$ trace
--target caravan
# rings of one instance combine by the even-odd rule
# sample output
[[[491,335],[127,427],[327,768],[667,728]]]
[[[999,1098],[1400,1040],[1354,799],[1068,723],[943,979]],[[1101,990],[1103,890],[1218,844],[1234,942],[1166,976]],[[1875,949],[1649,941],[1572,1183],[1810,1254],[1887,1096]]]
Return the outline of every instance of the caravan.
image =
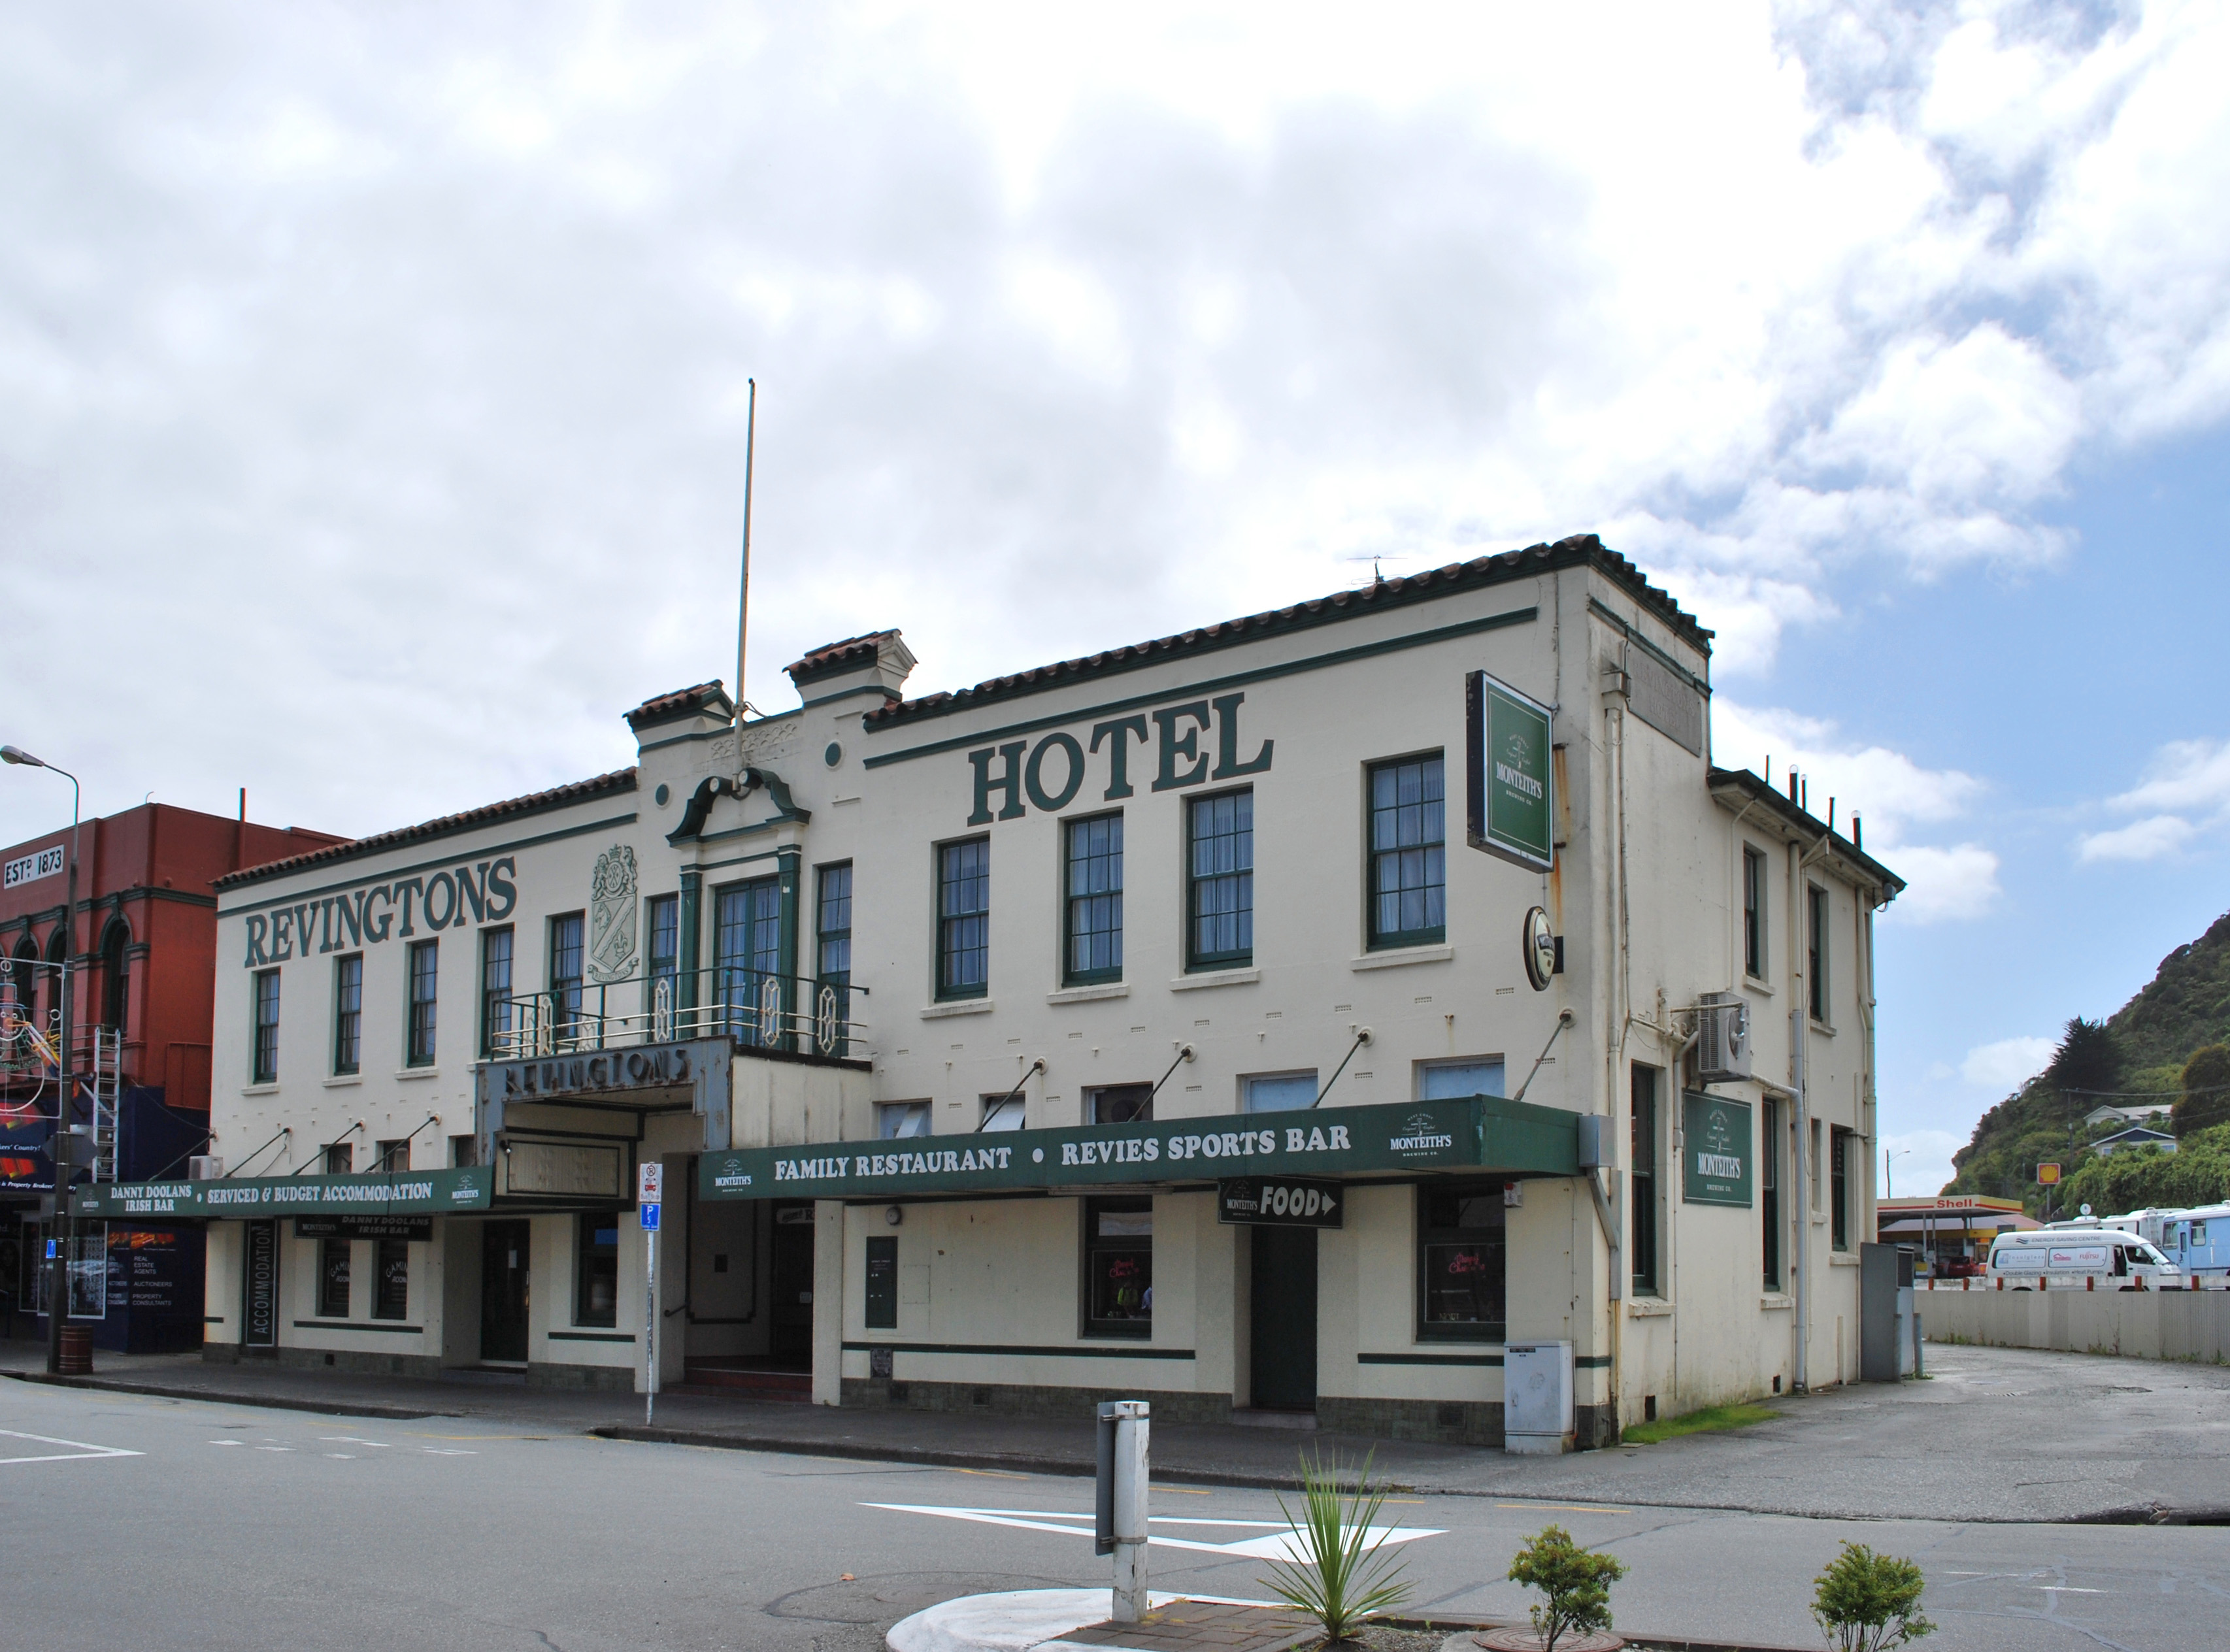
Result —
[[[2200,1286],[2210,1276],[2219,1279],[2230,1277],[2230,1205],[2218,1204],[2171,1213],[2166,1220],[2162,1248],[2172,1254],[2193,1286]]]
[[[2128,1232],[2097,1225],[2001,1233],[1991,1246],[1988,1276],[2003,1282],[2002,1289],[2098,1289],[2085,1282],[2104,1280],[2109,1289],[2182,1289],[2185,1282],[2180,1268],[2153,1244]]]

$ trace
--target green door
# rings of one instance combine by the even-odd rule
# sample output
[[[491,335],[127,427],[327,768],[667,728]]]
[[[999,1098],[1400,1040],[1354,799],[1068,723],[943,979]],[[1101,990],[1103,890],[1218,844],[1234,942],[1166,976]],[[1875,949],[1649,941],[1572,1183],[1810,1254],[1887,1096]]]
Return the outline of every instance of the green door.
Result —
[[[1255,1225],[1252,1230],[1251,1360],[1253,1406],[1257,1409],[1313,1411],[1317,1399],[1317,1230]]]

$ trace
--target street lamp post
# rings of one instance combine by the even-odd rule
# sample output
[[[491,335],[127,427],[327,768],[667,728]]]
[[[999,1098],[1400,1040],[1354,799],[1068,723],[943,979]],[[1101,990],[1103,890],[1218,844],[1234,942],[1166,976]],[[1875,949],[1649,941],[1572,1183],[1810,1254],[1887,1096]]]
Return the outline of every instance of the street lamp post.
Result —
[[[1893,1198],[1893,1182],[1892,1175],[1892,1167],[1896,1157],[1908,1156],[1913,1150],[1906,1149],[1891,1151],[1885,1149],[1884,1154],[1885,1198]]]
[[[70,1115],[74,1101],[73,1006],[70,959],[74,948],[81,793],[77,777],[13,745],[0,745],[0,761],[10,765],[48,768],[70,781],[73,787],[73,821],[63,926],[63,955],[59,985],[61,1008],[58,1113],[51,1154],[55,1167],[55,1231],[57,1242],[49,1270],[48,1372],[50,1375],[61,1372],[62,1334],[69,1312],[69,1271],[74,1224],[70,1212],[69,1178],[75,1163]]]

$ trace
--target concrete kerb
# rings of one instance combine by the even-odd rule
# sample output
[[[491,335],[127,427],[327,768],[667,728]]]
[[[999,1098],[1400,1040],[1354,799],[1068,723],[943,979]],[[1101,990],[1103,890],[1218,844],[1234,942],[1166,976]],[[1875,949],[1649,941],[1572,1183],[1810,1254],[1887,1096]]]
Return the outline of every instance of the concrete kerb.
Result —
[[[264,1394],[251,1394],[116,1379],[53,1374],[42,1372],[10,1371],[0,1373],[22,1382],[97,1391],[117,1392],[226,1405],[243,1405],[300,1411],[322,1415],[371,1417],[383,1420],[420,1420],[437,1417],[460,1417],[467,1413],[385,1405],[372,1402],[332,1403]]]

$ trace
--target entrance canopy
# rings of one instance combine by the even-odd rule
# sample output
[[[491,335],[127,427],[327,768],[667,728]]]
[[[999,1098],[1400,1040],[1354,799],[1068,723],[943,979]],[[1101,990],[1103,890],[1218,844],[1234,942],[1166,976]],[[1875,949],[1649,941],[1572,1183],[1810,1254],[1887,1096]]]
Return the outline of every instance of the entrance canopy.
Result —
[[[1476,1170],[1537,1179],[1576,1176],[1576,1114],[1483,1096],[1455,1100],[1206,1117],[1127,1124],[880,1141],[848,1141],[706,1154],[699,1164],[700,1199],[867,1199],[1146,1185],[1204,1184],[1225,1178],[1273,1173],[1338,1178]]]

